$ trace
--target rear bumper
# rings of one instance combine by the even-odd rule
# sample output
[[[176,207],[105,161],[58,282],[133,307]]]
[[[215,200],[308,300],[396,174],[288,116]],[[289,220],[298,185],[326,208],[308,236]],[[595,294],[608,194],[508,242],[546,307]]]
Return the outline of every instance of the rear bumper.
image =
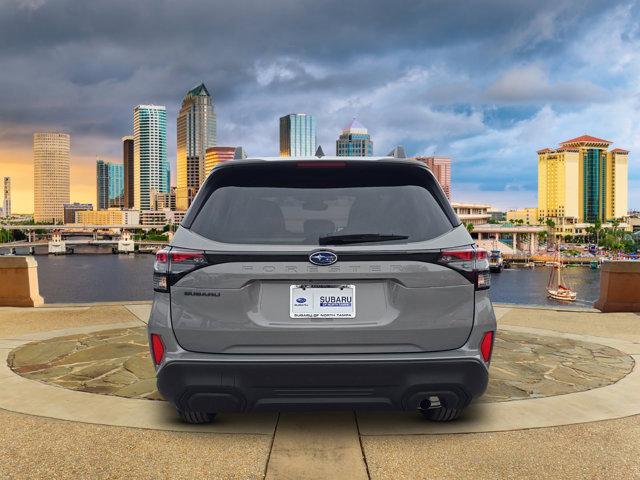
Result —
[[[485,391],[488,381],[488,369],[482,362],[473,358],[441,360],[359,361],[268,362],[175,361],[164,364],[157,374],[157,383],[160,393],[178,408],[206,412],[269,410],[273,411],[345,409],[394,410],[416,410],[422,400],[435,395],[445,407],[462,408]]]

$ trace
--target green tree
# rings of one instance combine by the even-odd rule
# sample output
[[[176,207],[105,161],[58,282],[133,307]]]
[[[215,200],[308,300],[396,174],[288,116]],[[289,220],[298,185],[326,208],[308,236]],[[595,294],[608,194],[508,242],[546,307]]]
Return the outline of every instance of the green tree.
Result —
[[[471,223],[467,223],[466,226],[467,231],[470,233],[474,230],[474,225]]]

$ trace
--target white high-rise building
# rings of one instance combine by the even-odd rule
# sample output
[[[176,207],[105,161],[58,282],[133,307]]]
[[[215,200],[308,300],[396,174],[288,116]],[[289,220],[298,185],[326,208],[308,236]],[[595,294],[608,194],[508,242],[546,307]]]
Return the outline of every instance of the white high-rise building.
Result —
[[[166,144],[166,106],[146,105],[139,105],[134,108],[134,207],[138,210],[151,210],[151,192],[154,190],[159,192],[168,193],[170,189],[170,175]]]
[[[203,83],[188,91],[183,100],[181,108],[177,118],[177,158],[176,199],[177,209],[186,210],[206,177],[205,160],[207,148],[216,146],[216,117],[212,98]]]
[[[39,222],[64,222],[64,204],[70,203],[70,137],[67,133],[53,132],[45,132],[43,133],[34,133],[33,140],[34,164],[34,221]]]
[[[4,193],[3,208],[3,214],[6,218],[11,216],[11,177],[4,177],[3,189]]]

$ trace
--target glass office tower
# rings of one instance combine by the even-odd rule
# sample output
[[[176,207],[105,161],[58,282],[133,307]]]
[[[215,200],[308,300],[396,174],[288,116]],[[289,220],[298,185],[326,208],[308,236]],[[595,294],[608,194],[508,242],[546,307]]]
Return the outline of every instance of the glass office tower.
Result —
[[[280,156],[285,157],[295,157],[314,156],[316,148],[316,124],[313,116],[301,113],[302,114],[290,114],[280,118]]]
[[[134,206],[134,140],[133,136],[122,136],[123,148],[123,157],[124,179],[124,207],[131,210]]]
[[[134,208],[142,211],[151,209],[151,194],[153,190],[163,193],[168,193],[170,189],[170,179],[169,164],[167,158],[166,135],[166,106],[146,105],[138,105],[134,109]]]
[[[336,143],[336,156],[373,156],[373,143],[366,127],[365,127],[354,118],[342,131]]]
[[[204,84],[200,84],[187,92],[183,100],[181,108],[177,118],[177,172],[176,205],[178,210],[186,210],[206,177],[205,160],[207,148],[216,146],[216,117],[212,98]]]

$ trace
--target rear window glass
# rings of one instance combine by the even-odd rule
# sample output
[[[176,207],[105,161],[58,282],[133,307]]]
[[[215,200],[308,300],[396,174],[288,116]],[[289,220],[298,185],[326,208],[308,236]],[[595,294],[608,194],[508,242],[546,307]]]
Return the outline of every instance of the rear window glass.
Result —
[[[200,206],[191,226],[191,230],[205,237],[222,243],[253,244],[319,245],[319,238],[328,235],[388,234],[407,236],[408,238],[384,243],[404,243],[428,240],[450,231],[453,227],[451,222],[430,190],[421,185],[385,184],[384,176],[374,175],[370,184],[359,175],[350,187],[348,179],[354,172],[319,170],[310,185],[307,177],[312,173],[305,168],[303,172],[288,171],[269,184],[268,179],[245,181],[235,178],[236,185],[217,185],[211,189],[205,201]],[[332,183],[330,174],[343,177]],[[327,187],[320,179],[327,176]],[[297,175],[299,181],[302,185],[296,186]],[[331,183],[338,184],[338,188],[332,187]]]
[[[319,237],[339,234],[392,234],[408,236],[407,242],[421,241],[436,237],[451,229],[451,224],[431,194],[422,187],[410,185],[406,186],[301,189],[296,188],[242,187],[221,187],[212,193],[192,226],[192,230],[208,238],[225,243],[258,244],[294,244],[317,245]]]

